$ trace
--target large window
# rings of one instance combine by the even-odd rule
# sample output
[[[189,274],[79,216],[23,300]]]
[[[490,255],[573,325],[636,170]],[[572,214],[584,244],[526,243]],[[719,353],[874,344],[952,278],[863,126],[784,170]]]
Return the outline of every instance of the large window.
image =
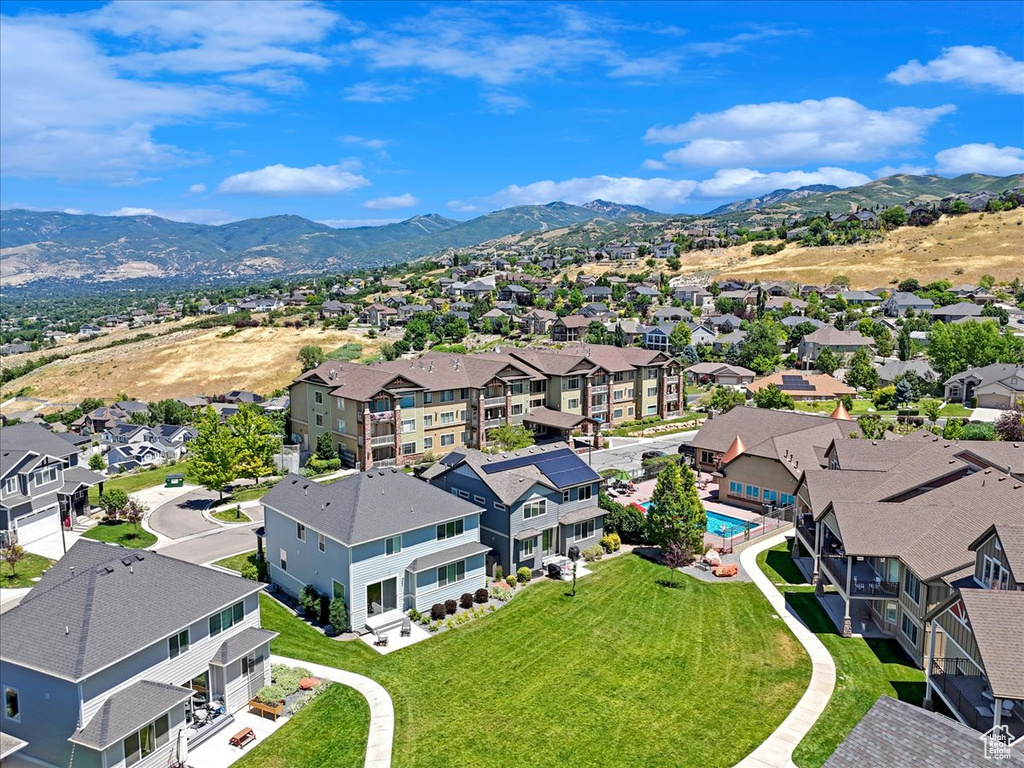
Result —
[[[437,525],[436,530],[436,536],[437,540],[442,540],[464,534],[464,519],[458,519],[444,524]]]
[[[546,499],[538,499],[528,502],[523,505],[523,515],[524,519],[532,519],[546,514]]]
[[[729,483],[729,494],[737,496],[742,495],[743,487],[742,483],[731,481]]]
[[[241,601],[212,616],[209,619],[210,636],[214,636],[227,629],[239,622],[244,618],[244,606]]]
[[[169,658],[175,658],[189,649],[190,643],[190,634],[188,629],[186,629],[176,635],[169,638]]]
[[[416,431],[416,423],[415,419],[408,419],[402,421],[401,425],[401,429],[402,433],[411,433]]]
[[[594,535],[595,527],[595,523],[593,519],[575,524],[574,529],[574,540],[580,540],[589,538]]]
[[[918,626],[913,622],[908,614],[904,613],[901,625],[902,632],[916,648],[918,636]]]
[[[18,690],[8,686],[4,686],[4,713],[7,718],[16,721],[20,721],[20,703]]]
[[[578,500],[583,501],[591,499],[593,494],[593,489],[591,485],[587,485],[585,486],[581,486],[578,490]]]
[[[389,556],[397,554],[402,551],[402,536],[398,535],[385,540],[385,554]]]
[[[438,568],[438,586],[446,586],[447,584],[459,582],[465,579],[466,563],[464,559]]]
[[[409,393],[401,396],[399,400],[399,406],[404,409],[405,408],[413,408],[415,405],[415,397],[413,393]]]
[[[35,485],[44,485],[56,481],[58,474],[57,466],[49,466],[41,469],[33,475],[33,481]]]
[[[571,377],[567,379],[566,385],[566,389],[579,389],[580,386],[578,377]]]
[[[915,603],[920,603],[920,581],[910,570],[906,570],[904,580],[904,589],[907,596]]]
[[[440,392],[439,402],[453,402],[455,398],[454,397],[454,390],[445,390]]]
[[[433,414],[425,414],[423,417],[424,428],[431,428],[433,425]]]
[[[751,485],[745,485],[745,496],[752,499],[758,499],[760,496],[760,487]]]
[[[455,434],[445,434],[440,436],[440,443],[442,447],[454,445],[455,439]]]
[[[439,423],[442,425],[449,425],[455,423],[455,413],[451,411],[440,413]]]
[[[433,447],[433,437],[425,437],[423,442],[424,450],[431,450]]]
[[[123,742],[126,766],[132,766],[148,756],[157,748],[167,743],[169,728],[169,714],[164,714],[160,718],[125,738]]]

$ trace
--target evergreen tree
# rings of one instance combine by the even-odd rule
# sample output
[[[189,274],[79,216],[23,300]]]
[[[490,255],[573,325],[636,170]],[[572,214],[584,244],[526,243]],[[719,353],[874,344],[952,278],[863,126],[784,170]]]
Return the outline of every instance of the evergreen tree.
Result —
[[[906,361],[910,359],[912,352],[912,347],[910,333],[907,327],[905,325],[901,330],[898,337],[898,356],[901,361]]]
[[[188,466],[189,472],[199,484],[208,489],[219,493],[222,501],[224,487],[236,478],[235,465],[235,440],[229,428],[221,424],[218,415],[209,405],[202,413],[196,423],[198,434],[189,443],[189,453]]]

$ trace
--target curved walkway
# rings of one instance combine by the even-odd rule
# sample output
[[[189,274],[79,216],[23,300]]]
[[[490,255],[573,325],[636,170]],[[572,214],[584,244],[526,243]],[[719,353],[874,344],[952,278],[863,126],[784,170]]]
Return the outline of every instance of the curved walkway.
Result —
[[[740,556],[742,566],[807,652],[812,662],[812,676],[807,689],[793,710],[774,732],[753,752],[737,764],[737,768],[793,768],[792,754],[798,744],[822,714],[835,688],[836,674],[833,659],[819,639],[788,609],[784,597],[758,567],[756,560],[758,554],[785,541],[787,536],[781,534],[744,550]]]
[[[333,681],[353,688],[362,694],[367,701],[370,709],[370,721],[364,768],[389,768],[391,764],[392,747],[395,721],[393,703],[387,691],[378,683],[364,676],[335,668],[272,654],[269,660],[273,663],[300,666],[309,669],[315,676]]]

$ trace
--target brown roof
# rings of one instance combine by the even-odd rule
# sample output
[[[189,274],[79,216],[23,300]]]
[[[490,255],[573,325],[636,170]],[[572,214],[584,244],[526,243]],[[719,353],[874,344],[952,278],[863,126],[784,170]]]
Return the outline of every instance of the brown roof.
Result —
[[[764,388],[773,384],[786,393],[797,397],[810,396],[828,398],[836,397],[842,395],[855,395],[857,391],[827,374],[814,374],[793,370],[777,372],[746,385],[747,391],[752,394]],[[809,386],[813,389],[801,388],[797,389],[788,387],[785,382],[791,377],[798,377],[804,381],[803,387]]]
[[[830,325],[826,325],[805,336],[803,340],[812,343],[829,346],[874,346],[874,339],[864,336],[857,331],[840,330]]]
[[[824,425],[832,425],[835,437],[845,437],[859,428],[855,423],[837,422],[826,417],[790,411],[780,411],[743,406],[734,408],[727,412],[706,420],[692,441],[694,448],[724,453],[737,435],[741,436],[745,445],[752,448],[773,437],[800,432]]]
[[[585,416],[551,409],[542,406],[530,410],[522,421],[562,429],[572,429],[586,422],[593,422],[594,420]]]
[[[1002,699],[1024,699],[1024,652],[1021,639],[1024,634],[1024,592],[980,589],[963,589],[961,594],[993,696]]]

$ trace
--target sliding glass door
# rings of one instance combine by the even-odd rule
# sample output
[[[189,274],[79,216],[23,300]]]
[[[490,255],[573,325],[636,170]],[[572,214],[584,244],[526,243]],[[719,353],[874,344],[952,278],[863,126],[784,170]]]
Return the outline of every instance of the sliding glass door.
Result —
[[[367,599],[367,612],[371,615],[382,612],[397,609],[397,578],[394,577],[383,581],[367,585],[366,589]]]

